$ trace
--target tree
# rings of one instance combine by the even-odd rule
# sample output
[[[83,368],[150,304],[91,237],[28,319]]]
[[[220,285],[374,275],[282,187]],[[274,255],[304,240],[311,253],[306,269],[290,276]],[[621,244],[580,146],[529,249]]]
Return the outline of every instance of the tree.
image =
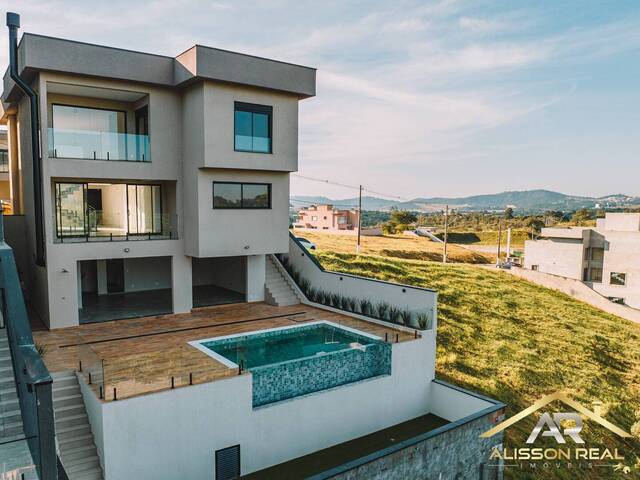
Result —
[[[509,207],[507,207],[504,212],[504,218],[507,219],[513,219],[514,215],[513,214],[513,208]]]
[[[587,222],[592,219],[591,214],[589,210],[585,208],[581,208],[574,212],[571,218],[572,222],[578,225],[583,225]]]
[[[417,217],[415,213],[405,210],[398,210],[396,209],[391,212],[391,217],[390,222],[394,224],[411,224],[417,222]]]

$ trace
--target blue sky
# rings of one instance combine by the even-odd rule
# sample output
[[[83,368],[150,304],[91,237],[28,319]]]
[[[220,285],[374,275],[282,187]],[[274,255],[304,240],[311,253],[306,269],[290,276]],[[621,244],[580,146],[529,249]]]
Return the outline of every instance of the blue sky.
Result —
[[[373,190],[409,198],[420,196],[455,196],[511,190],[543,188],[581,195],[640,194],[640,2],[636,1],[412,1],[297,1],[273,0],[261,2],[160,0],[151,2],[109,1],[0,1],[4,10],[17,9],[25,31],[170,55],[199,43],[313,66],[318,69],[318,96],[300,104],[300,174],[352,184],[363,183]],[[350,190],[292,178],[293,194],[324,194],[338,198],[353,196]],[[0,61],[6,63],[6,35],[1,35]]]

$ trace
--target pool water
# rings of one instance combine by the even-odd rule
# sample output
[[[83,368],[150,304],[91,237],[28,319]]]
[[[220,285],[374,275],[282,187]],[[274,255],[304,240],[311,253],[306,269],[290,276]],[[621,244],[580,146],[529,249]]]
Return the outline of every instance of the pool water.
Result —
[[[374,338],[359,334],[330,324],[322,323],[306,326],[297,327],[258,334],[242,336],[231,339],[207,342],[202,345],[230,361],[247,369],[283,362],[325,354],[342,350],[357,349],[363,350],[366,346],[380,342]]]

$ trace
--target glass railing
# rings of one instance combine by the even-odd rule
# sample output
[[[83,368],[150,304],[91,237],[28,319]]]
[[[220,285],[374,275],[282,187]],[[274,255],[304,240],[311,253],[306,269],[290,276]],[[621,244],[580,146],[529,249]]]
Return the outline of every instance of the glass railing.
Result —
[[[147,162],[151,161],[149,136],[125,133],[108,132],[87,130],[75,130],[55,128],[48,128],[49,157],[60,158],[104,160],[136,161]]]
[[[20,480],[24,479],[35,480],[38,478],[35,464],[31,456],[28,440],[24,439],[16,439],[18,440],[4,441],[0,440],[0,480]]]
[[[98,398],[106,402],[115,401],[150,393],[205,383],[243,373],[238,370],[213,361],[191,346],[183,345],[158,351],[145,352],[115,357],[101,358],[99,351],[92,345],[86,344],[80,346],[78,351],[84,379]]]
[[[89,210],[84,217],[73,216],[65,212],[62,224],[57,226],[57,234],[56,239],[57,243],[118,241],[178,239],[177,220],[177,214],[153,214],[153,222],[138,231],[130,231],[126,224],[118,224],[108,221],[109,213],[99,210]]]

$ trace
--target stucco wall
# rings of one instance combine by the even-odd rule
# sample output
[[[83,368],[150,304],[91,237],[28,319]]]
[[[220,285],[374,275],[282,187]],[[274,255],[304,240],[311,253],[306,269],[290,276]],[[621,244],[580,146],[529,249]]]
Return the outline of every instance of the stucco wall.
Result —
[[[543,239],[534,241],[530,240],[525,241],[525,268],[530,269],[532,265],[537,265],[538,271],[566,277],[581,280],[583,276],[583,265],[584,249],[582,240],[572,239]]]
[[[435,341],[431,334],[420,340],[392,345],[392,375],[380,377],[259,408],[252,409],[251,376],[247,374],[204,384],[101,404],[101,415],[92,407],[89,417],[91,422],[102,420],[102,427],[94,428],[94,432],[102,431],[102,453],[106,480],[117,480],[125,478],[153,478],[157,480],[181,478],[213,478],[214,450],[237,444],[241,446],[242,473],[249,473],[401,422],[427,413],[429,394],[435,358]],[[94,395],[84,389],[83,395]]]

